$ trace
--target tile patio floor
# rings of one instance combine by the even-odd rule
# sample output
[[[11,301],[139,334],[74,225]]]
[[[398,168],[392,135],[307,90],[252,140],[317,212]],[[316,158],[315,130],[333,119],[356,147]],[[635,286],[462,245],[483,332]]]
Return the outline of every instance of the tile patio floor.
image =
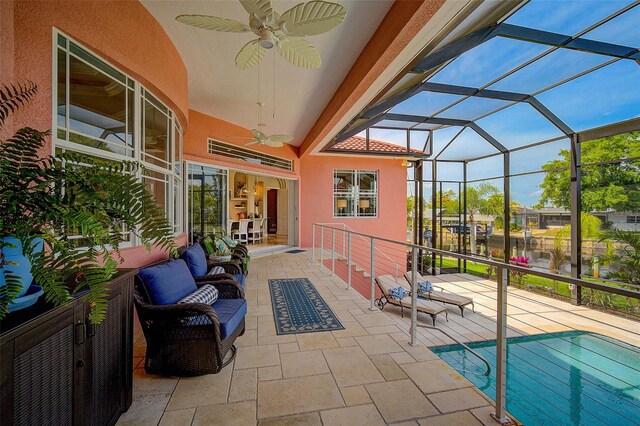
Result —
[[[277,254],[253,259],[246,292],[249,308],[246,333],[237,340],[238,352],[236,359],[218,374],[191,378],[177,378],[146,375],[142,367],[145,341],[139,329],[135,333],[134,364],[134,399],[132,408],[120,418],[118,425],[307,425],[375,425],[379,424],[428,425],[497,425],[490,417],[491,403],[469,382],[431,352],[427,347],[451,342],[444,336],[429,330],[419,330],[420,347],[409,346],[408,319],[400,317],[399,310],[389,306],[383,311],[370,311],[368,300],[355,290],[347,290],[344,281],[308,258],[312,255],[308,252],[297,254]],[[627,330],[638,330],[638,323],[514,289],[509,289],[509,335],[528,334],[577,328],[600,332],[640,346],[640,334]],[[308,277],[342,322],[346,329],[338,331],[280,336],[276,333],[267,282],[268,278],[297,278]],[[466,275],[441,275],[432,281],[459,293],[471,295],[476,302],[476,314],[469,310],[462,319],[456,307],[449,307],[449,322],[439,317],[436,324],[464,340],[471,341],[495,338],[495,285],[489,281]]]

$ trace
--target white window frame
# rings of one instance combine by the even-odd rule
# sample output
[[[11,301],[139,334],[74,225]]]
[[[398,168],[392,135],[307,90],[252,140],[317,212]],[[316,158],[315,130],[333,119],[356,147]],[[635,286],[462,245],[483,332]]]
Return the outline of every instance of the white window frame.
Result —
[[[183,133],[182,128],[174,112],[156,96],[137,81],[86,46],[56,28],[53,27],[52,49],[52,156],[57,148],[81,153],[113,161],[136,161],[141,163],[146,169],[166,175],[167,181],[167,188],[165,213],[167,218],[173,227],[174,235],[184,234],[184,166],[182,162]],[[123,75],[126,79],[125,90],[133,89],[133,105],[129,105],[129,96],[125,97],[127,106],[133,108],[133,133],[133,149],[125,147],[126,156],[69,141],[69,91],[68,84],[64,84],[66,92],[65,124],[64,128],[58,126],[57,108],[58,98],[58,50],[63,49],[68,56],[72,54],[69,47],[71,42],[96,60],[105,64]],[[149,162],[145,161],[144,146],[142,142],[143,128],[143,111],[144,101],[147,94],[152,97],[151,104],[157,103],[166,109],[167,113],[161,112],[167,116],[169,125],[168,134],[168,161],[165,168]],[[123,247],[140,245],[139,239],[132,233],[130,241],[122,244]],[[105,71],[75,55],[73,56],[104,75]],[[64,37],[67,41],[66,46],[62,47],[58,45],[58,36]],[[64,131],[65,138],[58,138],[58,130]],[[66,76],[69,81],[69,61],[67,60]],[[142,181],[144,175],[140,172],[137,177]],[[103,141],[103,139],[85,135],[96,140]],[[176,136],[180,139],[175,141]]]
[[[333,219],[377,219],[379,216],[379,170],[351,169],[334,169],[332,177],[333,181],[332,201]],[[336,187],[336,178],[338,173],[353,173],[354,178],[354,182],[350,190],[338,190]],[[365,191],[360,189],[359,183],[361,174],[371,174],[375,175],[375,190],[371,191]],[[351,198],[353,201],[353,209],[352,214],[337,214],[338,210],[337,201],[341,196],[347,199]],[[373,198],[375,201],[374,205],[369,205],[369,209],[374,208],[374,214],[361,214],[359,205],[360,203],[360,198]]]

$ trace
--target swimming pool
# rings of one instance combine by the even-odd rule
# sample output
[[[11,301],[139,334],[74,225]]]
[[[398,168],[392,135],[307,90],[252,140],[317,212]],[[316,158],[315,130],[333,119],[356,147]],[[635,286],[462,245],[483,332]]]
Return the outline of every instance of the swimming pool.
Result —
[[[640,348],[594,333],[578,331],[571,331],[509,338],[507,346],[507,410],[525,425],[640,425]],[[458,345],[453,345],[430,348],[438,356],[465,376],[489,397],[495,400],[495,377],[496,345],[494,341],[467,344],[488,360],[492,367],[492,374],[488,377],[482,376],[484,365],[478,359]]]

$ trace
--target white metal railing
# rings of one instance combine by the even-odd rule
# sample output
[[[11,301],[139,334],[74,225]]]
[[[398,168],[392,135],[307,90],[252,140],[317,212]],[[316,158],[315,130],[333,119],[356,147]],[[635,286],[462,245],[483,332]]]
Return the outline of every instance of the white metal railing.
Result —
[[[418,345],[416,333],[417,327],[423,327],[417,323],[417,278],[418,252],[425,252],[483,264],[495,268],[497,275],[496,359],[496,401],[495,411],[492,415],[496,421],[502,424],[506,424],[512,421],[506,416],[507,332],[507,289],[510,272],[534,275],[553,280],[633,298],[640,299],[640,291],[602,284],[550,273],[492,260],[482,257],[457,253],[379,237],[351,230],[345,225],[338,223],[315,223],[311,226],[313,231],[312,244],[312,258],[316,260],[316,229],[320,228],[320,262],[324,266],[324,231],[328,229],[331,233],[332,274],[335,274],[336,232],[341,233],[341,241],[348,246],[346,257],[342,248],[342,254],[346,259],[348,267],[348,288],[351,287],[351,267],[354,255],[352,244],[352,236],[356,236],[370,244],[368,264],[371,276],[371,309],[374,309],[375,297],[376,253],[383,254],[386,259],[395,262],[377,246],[383,243],[400,247],[404,254],[411,253],[411,325],[410,329],[411,345]],[[398,277],[396,261],[395,276]]]

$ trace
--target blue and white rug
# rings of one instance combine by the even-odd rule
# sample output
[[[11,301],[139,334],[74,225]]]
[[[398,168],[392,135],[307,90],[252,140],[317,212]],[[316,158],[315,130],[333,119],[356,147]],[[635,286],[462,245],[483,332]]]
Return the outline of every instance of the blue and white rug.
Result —
[[[310,281],[306,278],[294,278],[292,279],[272,279],[268,280],[275,320],[277,335],[327,331],[345,329],[341,323]]]

